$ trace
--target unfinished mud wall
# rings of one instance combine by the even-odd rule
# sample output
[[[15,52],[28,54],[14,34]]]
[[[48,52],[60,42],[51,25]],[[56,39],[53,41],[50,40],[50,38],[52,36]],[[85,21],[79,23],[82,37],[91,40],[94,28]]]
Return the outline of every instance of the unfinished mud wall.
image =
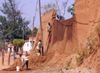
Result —
[[[74,23],[75,17],[73,17],[67,20],[56,20],[55,17],[55,10],[51,10],[50,12],[45,13],[42,17],[42,25],[43,39],[42,44],[43,42],[43,48],[44,56],[38,58],[38,56],[37,58],[36,56],[36,52],[35,52],[37,44],[39,40],[40,38],[41,40],[41,31],[39,26],[38,32],[37,34],[35,43],[31,52],[30,59],[29,57],[30,62],[29,65],[31,65],[35,62],[36,63],[40,62],[44,62],[47,63],[47,61],[54,63],[57,63],[58,61],[60,62],[59,58],[60,59],[63,58],[61,61],[61,63],[66,63],[66,60],[63,60],[63,59],[70,54],[76,50],[74,49],[78,46],[77,42],[78,44],[77,37],[77,26],[75,22]],[[52,27],[51,30],[51,42],[49,43],[47,30],[46,31],[47,27],[49,21]],[[36,62],[34,59],[35,59],[34,57],[36,57]]]
[[[60,54],[64,54],[64,53],[68,54],[74,49],[78,46],[77,41],[77,32],[76,27],[77,27],[75,23],[74,24],[74,19],[76,18],[73,17],[67,20],[56,20],[53,22],[52,29],[52,36],[51,43],[49,45],[49,50],[48,48],[50,54],[51,53],[56,53],[56,52]]]
[[[89,36],[91,32],[94,32],[94,30],[97,24],[100,24],[100,0],[75,0],[75,20],[77,27],[78,40],[78,44],[82,44],[84,48],[84,46],[85,46],[87,41],[87,37]]]
[[[46,13],[42,16],[42,25],[43,39],[42,43],[43,45],[43,49],[45,52],[47,45],[46,47],[47,43],[47,36],[48,38],[47,27],[49,21],[52,27],[53,19],[53,15],[55,15],[54,12],[55,14],[55,10],[52,9],[52,10]],[[41,40],[41,30],[39,26],[39,28],[36,36],[36,40],[35,43],[33,47],[33,50],[35,50],[37,45],[38,41]]]
[[[84,44],[82,45],[86,45],[87,39],[86,39],[90,34],[94,32],[95,34],[95,27],[98,25],[100,25],[100,0],[76,0],[75,3],[75,19],[77,26],[78,41],[78,42]],[[90,56],[86,59],[84,61],[83,66],[87,66],[86,67],[90,66],[92,68],[96,68],[97,69],[100,68],[100,60],[99,56],[100,58],[100,47],[95,47],[94,50],[95,48],[96,52],[92,54],[90,54]],[[99,72],[98,73],[100,72],[100,69],[99,70]]]
[[[42,40],[43,44],[43,49],[44,53],[47,53],[47,51],[49,55],[49,53],[53,53],[57,52],[61,54],[64,53],[68,53],[74,49],[78,46],[77,41],[77,31],[76,27],[77,27],[75,22],[74,21],[75,17],[73,17],[67,20],[55,20],[55,18],[53,18],[55,15],[55,10],[50,10],[52,11],[48,12],[42,16],[42,24],[43,38],[43,42]],[[48,39],[47,26],[47,25],[49,21],[52,27],[51,30],[51,36],[52,34],[51,38],[51,42],[49,44],[48,41],[47,37]],[[33,47],[34,51],[36,49],[36,45],[37,45],[39,39],[41,39],[41,37],[40,26],[36,37],[36,41]]]

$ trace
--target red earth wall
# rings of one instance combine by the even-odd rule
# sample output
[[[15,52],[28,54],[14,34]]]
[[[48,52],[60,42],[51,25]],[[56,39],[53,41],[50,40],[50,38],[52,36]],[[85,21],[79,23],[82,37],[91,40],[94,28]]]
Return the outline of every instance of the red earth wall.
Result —
[[[55,10],[51,10],[50,12],[45,13],[42,17],[42,25],[43,37],[43,41],[42,41],[43,43],[44,55],[47,56],[45,55],[56,54],[57,52],[59,59],[61,58],[60,55],[64,55],[63,54],[67,56],[70,54],[72,54],[75,50],[75,48],[81,49],[86,46],[87,41],[87,37],[90,36],[91,32],[94,32],[95,28],[100,22],[99,23],[100,19],[100,1],[98,0],[76,0],[75,3],[75,13],[74,17],[71,18],[67,20],[57,20],[53,19],[53,17],[55,14]],[[52,29],[51,33],[52,33],[51,41],[48,46],[47,41],[48,41],[47,38],[47,34],[46,27],[48,23],[49,21],[52,27]],[[35,50],[38,40],[41,38],[40,35],[41,37],[40,26],[36,37],[36,41],[33,47],[33,50]]]
[[[78,41],[78,43],[82,43],[84,47],[85,44],[86,46],[87,41],[86,37],[87,39],[88,35],[89,37],[91,33],[95,33],[95,27],[98,25],[100,25],[100,0],[76,0],[75,3],[75,19],[77,27]],[[89,66],[93,68],[97,68],[96,69],[100,68],[100,57],[99,59],[100,55],[100,47],[95,47],[93,52],[95,53],[90,54],[90,56],[84,60],[83,66],[89,67],[87,66]],[[98,73],[100,72],[100,69],[99,72]]]

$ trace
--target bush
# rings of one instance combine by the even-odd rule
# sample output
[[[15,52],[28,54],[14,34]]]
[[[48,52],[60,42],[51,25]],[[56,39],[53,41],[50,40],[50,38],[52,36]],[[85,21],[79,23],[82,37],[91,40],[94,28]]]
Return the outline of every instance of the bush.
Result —
[[[66,68],[70,67],[71,61],[72,63],[72,58],[68,61],[67,62]]]
[[[0,46],[1,48],[5,48],[5,44],[1,39],[0,41]]]
[[[99,24],[96,28],[97,35],[98,33],[100,36],[100,26]]]
[[[85,57],[89,54],[88,53],[87,49],[82,49],[84,50],[80,51],[77,52],[79,56],[78,59],[76,56],[76,61],[78,66],[79,66],[83,63],[84,57]]]
[[[15,39],[14,38],[13,43],[16,47],[22,47],[23,46],[25,42],[24,39]]]

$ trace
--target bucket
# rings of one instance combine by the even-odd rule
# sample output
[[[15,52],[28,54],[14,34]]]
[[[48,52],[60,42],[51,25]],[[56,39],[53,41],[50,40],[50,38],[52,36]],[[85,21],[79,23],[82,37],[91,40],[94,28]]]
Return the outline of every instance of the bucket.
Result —
[[[37,53],[37,56],[40,56],[40,53]]]
[[[20,66],[16,66],[16,71],[20,71]]]

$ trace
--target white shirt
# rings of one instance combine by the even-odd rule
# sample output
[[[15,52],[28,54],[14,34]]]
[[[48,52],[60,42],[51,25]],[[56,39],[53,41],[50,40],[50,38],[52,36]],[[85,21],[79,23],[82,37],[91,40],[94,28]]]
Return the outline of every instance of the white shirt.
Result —
[[[41,44],[43,43],[39,42],[38,43],[36,49],[37,49],[41,48]]]
[[[10,48],[8,48],[8,52],[10,52]]]
[[[24,61],[28,61],[28,58],[27,57],[22,55],[21,58],[22,64],[23,62]]]
[[[14,51],[13,47],[12,49],[12,53]]]
[[[47,25],[47,31],[50,31],[51,26],[49,25]]]

